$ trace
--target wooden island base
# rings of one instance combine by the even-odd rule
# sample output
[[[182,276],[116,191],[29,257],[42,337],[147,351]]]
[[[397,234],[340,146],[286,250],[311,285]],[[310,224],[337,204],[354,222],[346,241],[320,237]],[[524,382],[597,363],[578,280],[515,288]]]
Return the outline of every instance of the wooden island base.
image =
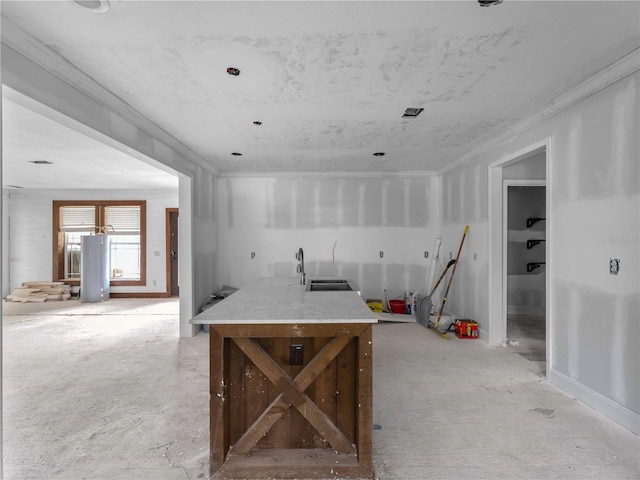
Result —
[[[331,478],[372,480],[372,473],[368,473],[360,466],[356,455],[342,455],[326,449],[254,449],[246,456],[229,455],[223,467],[210,478],[215,479],[307,479],[327,479]]]
[[[322,323],[309,324],[210,324],[210,350],[211,474],[213,479],[316,479],[343,478],[369,480],[374,477],[372,454],[372,329],[370,323]],[[294,350],[303,352],[301,365],[294,365]]]

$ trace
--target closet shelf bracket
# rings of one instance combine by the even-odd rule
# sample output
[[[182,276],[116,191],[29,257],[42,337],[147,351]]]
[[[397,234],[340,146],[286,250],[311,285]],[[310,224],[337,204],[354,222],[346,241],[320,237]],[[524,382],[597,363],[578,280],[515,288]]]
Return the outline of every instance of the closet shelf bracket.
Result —
[[[530,249],[539,244],[545,241],[545,239],[530,239],[532,240],[527,240],[526,244],[526,248],[529,249]]]
[[[540,221],[543,221],[547,219],[545,218],[534,217],[530,218],[527,218],[527,223],[526,221],[527,227],[527,228],[531,228],[532,226]]]
[[[527,264],[527,272],[529,273],[542,266],[543,265],[545,265],[545,262],[531,262]]]

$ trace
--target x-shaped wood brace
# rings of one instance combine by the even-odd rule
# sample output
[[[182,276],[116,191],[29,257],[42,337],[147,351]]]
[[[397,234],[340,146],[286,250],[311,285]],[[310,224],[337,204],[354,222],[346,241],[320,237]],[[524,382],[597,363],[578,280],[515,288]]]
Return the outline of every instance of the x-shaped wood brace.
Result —
[[[355,454],[355,447],[334,424],[304,392],[337,356],[353,337],[347,336],[333,337],[316,355],[293,380],[258,344],[249,338],[235,336],[233,340],[245,354],[281,392],[261,415],[246,431],[231,449],[230,453],[247,455],[251,449],[289,409],[290,405],[294,406],[338,453],[345,454]]]

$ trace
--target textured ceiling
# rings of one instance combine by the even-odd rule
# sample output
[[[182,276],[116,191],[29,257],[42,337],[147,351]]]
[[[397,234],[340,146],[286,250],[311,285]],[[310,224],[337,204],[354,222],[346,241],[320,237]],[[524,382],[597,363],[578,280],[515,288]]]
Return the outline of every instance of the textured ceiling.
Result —
[[[509,1],[484,9],[476,1],[390,2],[327,2],[111,1],[109,12],[96,15],[66,0],[41,2],[2,1],[2,14],[87,74],[210,163],[220,172],[393,171],[438,170],[551,102],[556,97],[640,47],[640,3],[635,1]],[[418,118],[401,118],[406,107],[425,108]],[[239,77],[226,74],[227,66],[240,69]],[[382,151],[387,155],[378,158],[371,154]]]

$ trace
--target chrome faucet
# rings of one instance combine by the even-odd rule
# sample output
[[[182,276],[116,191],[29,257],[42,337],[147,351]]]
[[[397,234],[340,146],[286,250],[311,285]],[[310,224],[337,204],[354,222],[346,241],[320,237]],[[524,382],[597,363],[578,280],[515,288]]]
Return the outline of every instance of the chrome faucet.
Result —
[[[306,282],[306,275],[304,269],[304,255],[303,250],[300,246],[297,253],[296,254],[296,258],[299,262],[297,266],[297,273],[301,273],[300,280],[300,284],[305,286]]]

